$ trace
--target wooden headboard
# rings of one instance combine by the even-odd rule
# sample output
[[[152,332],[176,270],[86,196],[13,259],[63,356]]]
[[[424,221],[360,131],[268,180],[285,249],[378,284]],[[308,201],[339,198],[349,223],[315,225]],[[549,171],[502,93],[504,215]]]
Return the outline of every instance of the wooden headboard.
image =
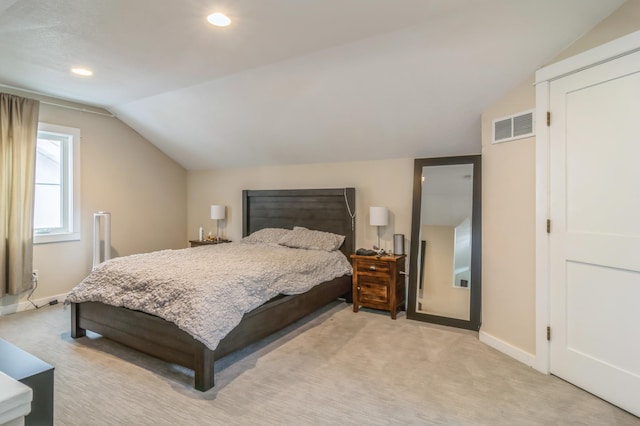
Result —
[[[345,236],[345,241],[340,250],[347,256],[355,252],[355,222],[351,220],[355,211],[355,188],[338,188],[336,189],[277,190],[243,190],[243,237],[263,228],[284,228],[291,229],[295,226],[305,227],[309,229],[334,233]]]

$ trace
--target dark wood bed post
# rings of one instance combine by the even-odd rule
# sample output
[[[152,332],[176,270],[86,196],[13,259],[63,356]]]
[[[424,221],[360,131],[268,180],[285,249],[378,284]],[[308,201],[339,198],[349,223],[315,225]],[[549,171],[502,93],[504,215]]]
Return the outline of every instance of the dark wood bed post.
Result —
[[[86,329],[81,328],[79,325],[79,305],[75,303],[71,303],[71,337],[75,339],[76,338],[82,337],[86,336]]]
[[[199,342],[199,344],[194,350],[194,366],[195,378],[194,385],[195,389],[205,392],[214,386],[214,351],[209,350],[203,343]]]

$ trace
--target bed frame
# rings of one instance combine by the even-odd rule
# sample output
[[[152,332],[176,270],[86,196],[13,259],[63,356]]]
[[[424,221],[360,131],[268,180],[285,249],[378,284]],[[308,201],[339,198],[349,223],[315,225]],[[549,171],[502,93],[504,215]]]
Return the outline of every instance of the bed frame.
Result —
[[[240,323],[221,341],[215,350],[211,350],[172,323],[156,316],[137,311],[95,302],[71,303],[71,337],[76,338],[85,336],[88,329],[110,339],[163,360],[193,369],[195,373],[195,390],[206,391],[214,386],[214,361],[263,338],[287,326],[340,297],[344,297],[350,302],[351,276],[344,276],[319,285],[300,295],[277,297],[245,315]],[[341,188],[337,189],[243,191],[243,236],[267,227],[291,228],[297,226],[345,235],[345,242],[341,249],[347,256],[355,251],[355,232],[352,213],[355,209],[355,188]]]

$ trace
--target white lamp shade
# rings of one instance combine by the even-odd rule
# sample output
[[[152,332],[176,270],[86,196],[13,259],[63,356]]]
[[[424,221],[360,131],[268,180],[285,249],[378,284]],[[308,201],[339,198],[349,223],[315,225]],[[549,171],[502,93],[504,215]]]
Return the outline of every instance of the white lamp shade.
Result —
[[[384,226],[388,225],[388,209],[385,207],[370,207],[370,225],[375,226]]]
[[[216,220],[225,219],[225,206],[223,205],[211,205],[211,219]]]

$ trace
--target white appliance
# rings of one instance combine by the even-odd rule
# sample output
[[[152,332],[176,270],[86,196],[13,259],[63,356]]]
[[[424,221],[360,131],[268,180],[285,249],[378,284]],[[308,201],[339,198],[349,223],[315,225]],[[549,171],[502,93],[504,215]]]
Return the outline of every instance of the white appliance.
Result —
[[[110,212],[100,211],[94,214],[94,218],[93,229],[94,233],[93,242],[93,261],[92,270],[95,270],[99,264],[111,258],[111,216]]]

